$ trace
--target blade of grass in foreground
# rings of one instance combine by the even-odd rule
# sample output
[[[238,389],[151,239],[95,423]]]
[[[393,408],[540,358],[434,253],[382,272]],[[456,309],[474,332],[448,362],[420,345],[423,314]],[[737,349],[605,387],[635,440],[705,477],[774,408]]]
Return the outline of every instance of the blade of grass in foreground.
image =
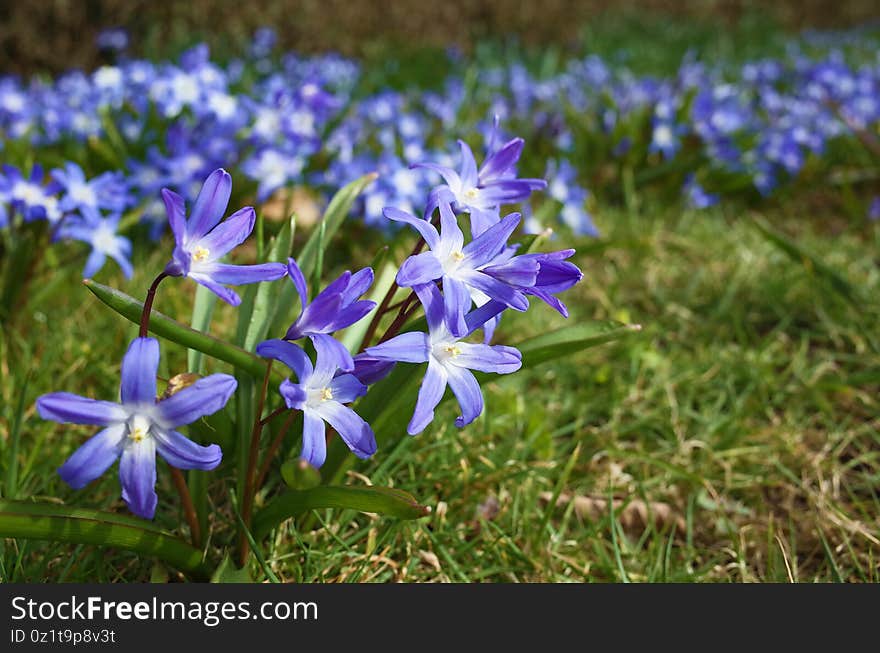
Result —
[[[203,560],[201,551],[147,522],[133,518],[100,511],[72,508],[64,506],[18,501],[0,501],[0,537],[34,539],[70,543],[109,546],[159,558],[189,575],[195,580],[207,580],[211,573]]]

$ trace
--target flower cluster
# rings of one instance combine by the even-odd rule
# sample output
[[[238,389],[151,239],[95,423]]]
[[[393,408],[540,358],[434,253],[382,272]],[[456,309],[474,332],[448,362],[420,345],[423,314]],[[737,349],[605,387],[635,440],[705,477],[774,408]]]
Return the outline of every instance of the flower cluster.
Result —
[[[424,219],[387,206],[384,212],[389,219],[413,226],[429,250],[414,254],[400,265],[396,284],[419,302],[425,313],[427,332],[391,330],[375,345],[368,341],[355,357],[335,335],[377,311],[376,302],[362,298],[374,281],[372,268],[345,272],[310,299],[306,277],[295,259],[242,266],[219,262],[254,229],[254,209],[245,207],[223,220],[231,196],[232,177],[223,169],[214,170],[205,180],[187,218],[184,198],[168,188],[161,191],[175,244],[170,261],[151,287],[150,298],[163,278],[188,276],[234,306],[240,303],[238,295],[226,286],[288,279],[299,296],[300,311],[282,337],[257,344],[256,354],[279,361],[292,371],[278,387],[283,411],[301,412],[303,421],[301,458],[320,468],[327,456],[328,424],[357,457],[370,458],[378,449],[373,429],[351,406],[397,364],[428,364],[408,430],[411,435],[427,428],[448,384],[460,405],[459,427],[472,423],[481,413],[485,401],[473,370],[485,373],[510,374],[522,366],[520,352],[510,346],[488,344],[501,312],[529,309],[528,296],[536,296],[567,316],[566,308],[555,295],[578,283],[582,271],[568,261],[574,251],[518,254],[519,246],[509,240],[521,221],[518,212],[500,217],[504,202],[525,200],[532,190],[547,186],[543,180],[517,178],[513,169],[523,147],[522,139],[511,140],[490,154],[479,171],[468,157],[462,174],[440,168],[451,184],[430,191]],[[122,364],[120,403],[94,400],[59,391],[38,398],[37,407],[42,418],[73,424],[93,424],[103,428],[76,451],[58,471],[68,484],[79,489],[105,472],[118,458],[122,496],[134,514],[151,519],[157,508],[155,455],[158,453],[172,468],[210,470],[219,465],[222,457],[219,445],[200,446],[175,429],[223,409],[238,385],[233,377],[221,373],[176,386],[157,399],[158,340],[146,336],[151,299],[145,305],[140,334],[131,344]],[[467,244],[455,210],[469,214],[472,239]],[[58,182],[83,183],[81,176],[69,174]],[[466,339],[481,328],[484,342],[469,342]],[[439,233],[432,221],[435,208],[442,228]],[[91,206],[77,206],[87,215],[98,210]]]

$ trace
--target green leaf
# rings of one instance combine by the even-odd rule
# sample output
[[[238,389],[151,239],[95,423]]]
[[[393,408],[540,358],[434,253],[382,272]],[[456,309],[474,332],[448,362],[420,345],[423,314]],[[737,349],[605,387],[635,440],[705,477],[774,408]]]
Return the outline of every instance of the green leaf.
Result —
[[[249,352],[204,333],[199,332],[178,322],[159,312],[153,311],[148,325],[149,331],[185,347],[196,349],[204,354],[226,362],[256,377],[261,377],[265,372],[265,360]],[[82,283],[104,303],[112,309],[135,324],[139,324],[143,307],[143,303],[116,289],[85,279]],[[283,380],[282,374],[276,373],[277,382]]]
[[[320,485],[321,477],[319,470],[313,466],[306,460],[299,458],[299,459],[287,461],[281,467],[281,476],[287,486],[294,490],[307,490]]]
[[[855,308],[859,311],[863,310],[864,300],[859,291],[836,270],[772,227],[764,219],[753,215],[750,220],[752,225],[772,244],[789,256],[791,260],[802,265],[808,272],[813,273],[826,282]]]
[[[322,224],[316,227],[297,258],[297,263],[306,279],[310,278],[318,262],[322,241],[325,248],[347,216],[355,200],[362,191],[378,177],[378,173],[369,173],[346,185],[335,194],[328,205],[321,220]]]
[[[218,299],[217,295],[202,285],[198,285],[196,290],[191,321],[191,326],[195,331],[204,332],[208,331],[213,313]],[[203,374],[203,353],[196,349],[189,349],[187,352],[188,370],[193,373],[198,374]]]
[[[253,523],[253,533],[256,540],[261,539],[273,528],[285,520],[315,509],[337,508],[376,513],[401,519],[415,519],[426,516],[430,509],[418,503],[413,496],[399,489],[374,487],[319,486],[306,490],[290,490],[274,499],[255,516]]]
[[[607,321],[591,321],[567,327],[529,339],[517,345],[523,357],[523,367],[531,366],[581,351],[585,349],[625,337],[641,330],[641,324],[626,324],[609,320]]]
[[[197,580],[208,580],[210,573],[203,560],[202,552],[176,537],[147,522],[134,518],[106,512],[74,508],[52,504],[0,500],[0,538],[25,538],[69,543],[108,546],[156,557],[181,570]]]
[[[226,555],[211,577],[211,583],[254,583],[247,566],[240,569],[236,567],[229,555]]]

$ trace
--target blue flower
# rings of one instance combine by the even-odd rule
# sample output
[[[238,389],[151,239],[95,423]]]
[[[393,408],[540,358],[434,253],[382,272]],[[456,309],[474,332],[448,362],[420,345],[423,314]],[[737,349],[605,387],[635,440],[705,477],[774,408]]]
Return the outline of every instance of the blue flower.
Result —
[[[58,470],[63,480],[75,489],[80,489],[100,476],[118,459],[122,496],[132,513],[147,519],[153,519],[157,502],[155,456],[156,452],[172,466],[182,469],[212,470],[221,462],[222,453],[218,445],[200,446],[174,429],[222,409],[236,389],[236,380],[227,374],[216,374],[203,378],[167,398],[157,402],[156,374],[159,362],[159,344],[156,339],[140,337],[131,343],[122,363],[120,403],[92,399],[65,392],[57,392],[44,395],[37,400],[37,408],[41,418],[62,423],[98,425],[104,428],[80,447]]]
[[[68,238],[87,243],[92,247],[92,251],[86,263],[83,273],[83,278],[91,278],[102,268],[107,256],[115,260],[127,278],[131,278],[133,270],[130,260],[132,245],[128,239],[116,233],[121,216],[117,213],[103,217],[100,212],[92,208],[80,208],[81,216],[70,216],[62,224],[57,235],[61,238]]]
[[[192,209],[189,219],[185,218],[184,201],[179,195],[168,189],[162,189],[162,195],[176,244],[172,259],[165,268],[165,273],[171,276],[187,276],[209,289],[229,304],[238,305],[242,301],[237,293],[227,288],[222,284],[238,285],[280,279],[288,272],[282,263],[269,263],[245,266],[226,264],[217,261],[249,237],[255,223],[255,213],[253,207],[245,207],[234,213],[221,223],[231,195],[231,177],[224,169],[216,169],[206,180]]]
[[[334,350],[341,369],[351,371],[354,365],[351,355],[343,345],[329,335],[334,332],[352,325],[368,314],[376,305],[374,301],[357,299],[369,288],[373,281],[374,275],[372,268],[364,268],[353,274],[346,271],[309,302],[306,280],[294,259],[290,258],[288,262],[288,274],[300,298],[302,308],[300,314],[285,334],[285,340],[297,340],[306,336],[310,337],[317,347],[318,341],[324,341],[325,347]]]
[[[52,181],[44,185],[43,181],[44,177],[43,168],[39,165],[34,165],[29,177],[25,177],[17,168],[4,164],[0,176],[0,192],[5,194],[13,209],[19,211],[25,221],[46,220],[53,225],[59,222],[63,216],[57,196],[59,188],[57,182]]]
[[[439,204],[442,236],[430,222],[388,206],[384,212],[386,218],[408,224],[420,233],[430,250],[408,258],[400,267],[396,281],[402,287],[413,287],[442,279],[447,319],[451,333],[460,336],[466,332],[464,317],[472,302],[472,292],[479,292],[518,311],[528,310],[528,300],[519,290],[485,272],[483,268],[505,248],[508,238],[520,221],[520,214],[514,213],[508,215],[465,246],[462,233],[449,203],[442,200]],[[524,275],[530,275],[532,284],[538,267],[528,263],[525,268],[517,271]]]
[[[61,188],[63,193],[60,204],[60,209],[65,212],[77,211],[83,208],[92,209],[103,209],[113,211],[121,211],[125,209],[128,203],[127,190],[125,182],[120,174],[110,172],[104,173],[88,181],[83,171],[76,163],[66,162],[64,169],[52,170],[51,175]]]
[[[455,423],[460,427],[469,424],[481,414],[484,401],[478,382],[470,370],[502,374],[515,373],[521,366],[521,353],[513,348],[499,345],[493,346],[463,342],[449,331],[444,320],[443,299],[435,284],[425,284],[414,288],[424,307],[429,329],[429,333],[415,332],[403,333],[383,343],[365,350],[365,355],[374,361],[394,361],[414,363],[428,363],[426,374],[421,384],[414,413],[407,427],[408,433],[412,435],[419,433],[433,420],[435,408],[442,398],[448,383],[458,401],[461,412]],[[468,334],[485,323],[486,314],[482,308],[468,314]],[[490,302],[496,313],[504,308],[496,302]]]
[[[539,179],[519,179],[515,177],[515,167],[521,155],[524,144],[523,138],[514,138],[504,144],[488,156],[478,170],[472,150],[464,141],[459,140],[461,152],[461,166],[459,171],[434,163],[418,163],[413,166],[433,170],[442,176],[447,184],[434,188],[425,214],[428,218],[442,201],[453,201],[458,210],[470,213],[472,234],[477,237],[499,221],[499,209],[500,205],[521,201],[528,198],[532,191],[546,188],[546,181]]]
[[[342,361],[338,356],[338,348],[329,346],[326,339],[315,339],[316,363],[314,367],[302,349],[291,343],[278,339],[261,342],[257,347],[257,353],[262,356],[279,360],[296,372],[297,384],[288,379],[280,385],[280,392],[288,408],[302,410],[304,419],[301,457],[317,468],[324,463],[326,456],[325,422],[335,429],[352,452],[360,458],[367,458],[375,453],[377,447],[373,431],[363,419],[344,404],[351,403],[366,392],[367,388],[352,374],[338,374]]]
[[[691,173],[686,179],[683,189],[688,203],[692,208],[699,209],[704,209],[712,206],[718,203],[719,199],[718,195],[706,192],[700,184],[699,184]]]

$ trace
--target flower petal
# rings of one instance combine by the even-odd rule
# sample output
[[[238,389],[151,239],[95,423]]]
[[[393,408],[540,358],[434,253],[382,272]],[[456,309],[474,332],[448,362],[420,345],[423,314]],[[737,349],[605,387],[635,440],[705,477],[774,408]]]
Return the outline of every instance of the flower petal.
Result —
[[[174,428],[191,423],[204,416],[212,414],[220,410],[225,406],[237,387],[237,382],[235,378],[226,374],[215,374],[199,379],[193,384],[180,390],[171,396],[159,402],[157,408],[162,420],[168,428]]]
[[[464,241],[464,236],[458,224],[457,218],[450,204],[442,201],[439,205],[441,228],[441,241],[444,246],[444,251],[451,252],[461,252]]]
[[[36,406],[41,417],[46,420],[50,420],[62,423],[83,424],[105,426],[125,421],[128,415],[127,411],[119,404],[112,402],[96,400],[65,392],[55,392],[41,396],[37,399]]]
[[[443,273],[443,269],[434,252],[428,251],[409,257],[404,261],[399,270],[396,277],[397,284],[402,287],[411,287],[417,285],[426,284],[442,277]]]
[[[294,258],[288,258],[288,274],[300,298],[301,304],[301,312],[304,311],[308,304],[308,292],[305,278]]]
[[[337,370],[349,371],[353,369],[354,365],[350,352],[338,341],[328,334],[315,334],[310,337],[316,349],[315,371],[310,385],[321,387],[329,385]]]
[[[383,215],[387,218],[394,221],[406,223],[416,229],[425,241],[429,248],[434,249],[438,244],[440,240],[440,236],[435,227],[428,221],[414,216],[399,209],[392,207],[387,207],[383,209]]]
[[[472,151],[468,144],[461,140],[458,141],[460,147],[462,160],[461,161],[460,176],[462,189],[468,189],[476,187],[479,183],[477,169],[475,159]]]
[[[500,217],[499,208],[489,209],[482,209],[474,207],[470,207],[470,214],[471,232],[472,238],[477,238],[500,221]]]
[[[351,304],[367,291],[367,290],[373,282],[374,274],[372,268],[366,267],[352,274],[348,286],[343,294],[343,305],[347,305]]]
[[[463,414],[455,419],[455,423],[457,427],[462,427],[472,422],[479,416],[483,409],[483,398],[481,390],[477,381],[473,374],[467,369],[450,365],[446,367],[449,385],[455,395]]]
[[[522,292],[488,275],[478,271],[462,271],[460,274],[467,285],[480,291],[492,298],[518,311],[524,311],[528,309],[528,300]],[[447,320],[450,315],[447,311]],[[463,335],[459,332],[454,335]]]
[[[417,168],[428,169],[441,175],[451,189],[458,192],[462,187],[462,181],[458,173],[454,170],[448,167],[432,163],[416,163],[409,166],[412,168]]]
[[[106,260],[106,255],[101,251],[93,248],[88,257],[82,273],[84,279],[92,278],[103,266]]]
[[[372,347],[367,348],[364,353],[371,358],[381,360],[414,363],[422,363],[428,360],[430,353],[427,334],[420,332],[407,332],[398,335],[384,342]]]
[[[303,429],[301,457],[318,469],[323,464],[326,458],[326,448],[325,427],[323,419],[314,412],[310,410],[303,410]]]
[[[509,172],[519,159],[523,150],[524,142],[523,138],[514,138],[506,143],[485,159],[479,171],[480,184],[485,184],[498,179],[503,175]]]
[[[265,358],[270,358],[278,360],[294,371],[300,384],[313,375],[313,365],[302,348],[295,344],[278,339],[271,339],[257,344],[256,353]]]
[[[467,332],[467,324],[465,320],[465,314],[470,310],[472,303],[472,297],[466,285],[461,280],[444,275],[443,285],[444,313],[447,325],[451,333],[457,337],[463,337]]]
[[[151,436],[137,443],[133,442],[125,448],[120,458],[119,471],[120,480],[122,487],[122,496],[131,511],[135,514],[146,519],[153,519],[157,502],[157,496],[155,491],[156,477],[155,442]]]
[[[57,471],[64,481],[74,489],[80,489],[103,474],[120,455],[126,426],[123,422],[105,429],[93,436],[75,451]]]
[[[232,182],[231,177],[224,169],[220,168],[210,174],[204,183],[194,204],[187,227],[188,241],[199,240],[218,224],[223,217],[230,199]]]
[[[217,282],[208,274],[195,272],[190,272],[188,276],[217,295],[220,299],[233,306],[238,306],[241,302],[240,296],[234,291],[224,286]]]
[[[155,404],[157,394],[156,381],[160,354],[158,340],[147,337],[138,337],[132,341],[122,363],[120,393],[122,404]]]
[[[505,247],[510,236],[520,222],[521,214],[517,213],[510,213],[497,223],[486,230],[465,246],[461,253],[466,257],[461,263],[472,268],[477,268],[487,263]]]
[[[419,433],[434,419],[434,409],[439,403],[443,396],[446,387],[448,375],[444,366],[430,358],[425,376],[422,381],[419,391],[418,397],[413,416],[408,424],[407,431],[411,436]]]
[[[207,471],[216,468],[222,460],[222,452],[219,446],[215,444],[204,446],[197,444],[178,432],[173,430],[165,431],[154,429],[153,436],[156,441],[156,449],[166,462],[177,468],[186,470],[195,469]]]
[[[241,285],[267,281],[274,281],[287,275],[287,269],[282,263],[267,263],[251,265],[239,265],[216,263],[208,274],[216,283],[232,285]]]
[[[418,297],[423,307],[430,332],[435,332],[443,326],[445,319],[444,300],[437,286],[432,283],[412,287]]]
[[[464,368],[490,373],[506,374],[517,371],[521,366],[521,353],[515,348],[500,345],[492,346],[462,342],[455,343],[461,353],[451,360],[448,364]]]
[[[367,386],[360,381],[357,377],[352,374],[342,374],[334,378],[329,385],[334,400],[340,403],[345,404],[350,403],[362,396],[367,392]]]
[[[374,359],[363,353],[354,357],[355,367],[351,374],[357,378],[362,383],[367,386],[376,383],[388,376],[395,366],[395,362],[384,360]]]
[[[201,247],[208,251],[210,260],[217,260],[245,241],[252,232],[255,222],[255,210],[251,207],[245,207],[238,210],[200,239],[192,247]]]
[[[161,192],[171,229],[178,247],[183,247],[186,241],[186,227],[185,206],[184,199],[177,193],[164,187]]]
[[[369,425],[351,409],[336,401],[330,400],[321,403],[315,411],[334,428],[352,452],[359,458],[367,458],[375,453],[377,447],[374,434]]]

